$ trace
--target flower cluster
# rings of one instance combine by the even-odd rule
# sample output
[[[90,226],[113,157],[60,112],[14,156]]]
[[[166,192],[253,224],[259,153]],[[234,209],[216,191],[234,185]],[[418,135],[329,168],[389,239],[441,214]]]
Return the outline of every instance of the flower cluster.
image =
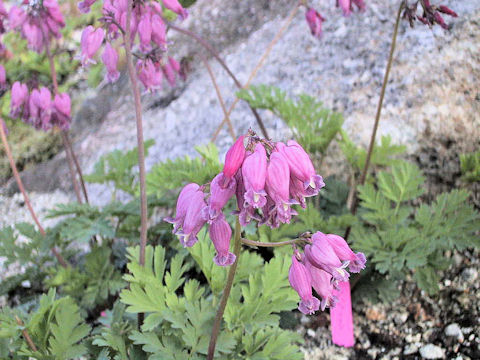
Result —
[[[332,234],[324,234],[320,232],[316,232],[304,249],[304,254],[301,254],[296,248],[292,260],[292,264],[289,271],[289,280],[292,287],[299,295],[301,300],[298,309],[305,314],[312,314],[320,308],[323,310],[327,307],[334,307],[338,299],[334,296],[334,288],[338,288],[338,282],[348,281],[349,275],[347,268],[354,273],[358,273],[365,267],[366,259],[364,254],[360,252],[355,254],[350,248],[347,243],[342,237]],[[321,301],[312,295],[312,287],[321,298]]]
[[[42,87],[38,89],[33,89],[30,93],[27,85],[17,81],[12,85],[11,96],[11,117],[21,117],[24,122],[33,126],[35,129],[47,131],[54,127],[57,127],[63,130],[68,130],[71,123],[71,101],[69,95],[65,93],[57,94],[52,99],[52,95],[46,87]]]
[[[18,31],[27,41],[30,48],[38,53],[42,52],[49,43],[51,38],[61,38],[60,29],[65,26],[65,21],[56,0],[34,0],[30,1],[24,1],[21,6],[17,6],[13,5],[8,12],[8,21],[10,29]],[[2,5],[0,8],[0,17],[6,12]]]
[[[131,22],[129,25],[131,33],[132,45],[137,44],[135,50],[138,50],[136,68],[138,78],[142,83],[147,91],[161,89],[163,76],[171,86],[175,85],[176,77],[181,75],[180,66],[178,62],[167,54],[166,24],[163,19],[164,8],[174,12],[182,19],[187,18],[187,13],[177,0],[162,0],[163,7],[156,1],[133,0],[133,5]],[[106,39],[102,60],[107,70],[106,81],[113,82],[118,79],[119,73],[117,69],[118,55],[111,43],[121,35],[125,37],[127,7],[128,1],[124,0],[115,1],[111,0],[105,0],[103,4],[103,17],[101,18],[104,28],[95,28],[91,26],[86,27],[82,33],[81,46],[81,60],[83,65],[94,62],[93,58]],[[84,12],[88,12],[95,0],[85,0],[79,3],[79,9]],[[138,38],[138,42],[134,41]]]
[[[229,251],[232,231],[223,211],[228,201],[235,196],[239,210],[233,213],[238,215],[240,224],[244,226],[254,220],[260,225],[264,224],[276,229],[281,223],[289,223],[293,215],[297,214],[291,206],[296,204],[306,208],[306,197],[316,196],[324,185],[322,177],[316,173],[310,157],[300,145],[294,141],[282,142],[273,142],[258,138],[251,130],[247,135],[241,136],[227,152],[223,171],[214,177],[209,184],[200,185],[193,183],[186,185],[181,191],[177,201],[175,217],[164,219],[174,225],[173,233],[177,235],[182,245],[186,247],[193,246],[198,240],[197,235],[205,224],[209,224],[209,234],[217,253],[213,260],[217,265],[226,266],[235,263],[235,255]],[[299,309],[306,314],[310,314],[319,309],[334,305],[336,300],[332,291],[339,281],[348,281],[349,275],[346,266],[352,272],[358,272],[364,268],[366,259],[362,253],[354,254],[344,239],[336,235],[325,235],[318,232],[311,238],[302,239],[307,242],[304,255],[300,255],[296,245],[289,276],[290,283],[301,297]],[[322,299],[321,301],[312,296],[312,285]]]
[[[447,7],[443,5],[436,6],[431,4],[429,0],[421,0],[420,2],[422,9],[422,15],[417,14],[417,9],[419,1],[417,1],[410,5],[405,4],[405,9],[403,15],[404,18],[407,19],[412,27],[414,26],[414,22],[417,20],[426,25],[430,27],[436,24],[440,25],[443,29],[450,29],[450,25],[446,24],[441,14],[443,14],[454,17],[457,17],[457,15],[454,11]]]
[[[322,34],[322,23],[326,20],[318,11],[311,7],[307,7],[305,15],[307,23],[310,29],[311,33],[314,37],[321,38]],[[354,4],[360,11],[364,11],[366,7],[364,0],[337,0],[337,6],[341,8],[344,16],[349,17],[353,9]]]

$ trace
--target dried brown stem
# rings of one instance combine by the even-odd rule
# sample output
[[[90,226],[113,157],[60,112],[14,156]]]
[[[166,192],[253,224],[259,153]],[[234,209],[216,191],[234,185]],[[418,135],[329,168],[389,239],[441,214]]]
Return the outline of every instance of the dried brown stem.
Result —
[[[35,352],[39,351],[33,342],[26,329],[22,329],[22,334],[31,350]],[[23,326],[23,322],[21,320],[18,316],[15,316],[16,321],[19,326]]]
[[[227,111],[224,101],[217,83],[216,79],[207,59],[202,55],[200,55],[201,59],[206,67],[211,79],[217,95],[217,97],[221,106],[224,115],[227,120],[227,122],[230,134],[234,142],[236,138],[235,132]]]
[[[29,198],[26,192],[11,152],[11,150],[7,140],[5,131],[3,126],[0,123],[0,136],[8,159],[15,179],[20,190],[24,198],[25,203],[34,221],[38,228],[40,233],[44,236],[46,236],[46,233],[39,220],[32,206]],[[57,251],[54,247],[51,250],[54,255],[61,266],[66,267],[68,266],[65,260]]]

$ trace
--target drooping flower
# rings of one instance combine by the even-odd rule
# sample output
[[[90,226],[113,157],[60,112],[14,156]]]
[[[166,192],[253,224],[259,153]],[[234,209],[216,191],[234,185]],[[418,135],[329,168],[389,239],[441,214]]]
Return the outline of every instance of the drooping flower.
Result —
[[[90,63],[96,63],[92,58],[99,49],[103,41],[105,34],[103,29],[99,28],[95,29],[93,26],[89,25],[84,30],[82,34],[81,41],[81,61],[84,66]]]
[[[292,257],[292,264],[289,270],[289,281],[291,286],[299,295],[301,300],[299,304],[298,308],[302,313],[307,314],[312,314],[319,309],[320,305],[320,301],[312,295],[312,278],[310,273],[304,265],[298,261],[296,256],[294,254]]]
[[[27,17],[27,15],[25,11],[21,8],[14,5],[14,6],[11,7],[8,15],[10,28],[14,29],[21,26],[26,21]]]
[[[232,265],[235,261],[236,257],[233,253],[229,252],[231,235],[232,235],[232,231],[229,224],[225,220],[224,215],[216,219],[210,226],[209,231],[210,237],[213,243],[216,250],[217,254],[213,259],[216,265],[223,266],[228,266]]]
[[[13,118],[20,116],[24,107],[28,102],[28,88],[26,84],[23,84],[17,81],[12,85],[11,96],[11,110],[10,114]]]
[[[112,47],[110,43],[107,42],[104,51],[102,55],[102,60],[105,65],[107,72],[105,76],[106,80],[113,83],[119,79],[120,73],[117,68],[118,59],[118,55],[116,50]]]
[[[333,249],[335,253],[341,261],[349,261],[349,270],[354,273],[358,273],[365,268],[366,258],[364,254],[360,252],[355,254],[350,248],[345,240],[341,236],[333,234],[327,234],[326,238],[328,242]]]
[[[308,271],[310,272],[312,280],[312,287],[322,299],[321,302],[321,310],[324,311],[326,307],[334,307],[338,300],[333,294],[334,288],[332,284],[332,276],[325,271],[314,266],[305,258],[305,265]]]
[[[91,7],[96,1],[97,0],[84,0],[79,3],[78,2],[78,6],[79,10],[83,13],[87,13],[89,12]]]
[[[174,218],[168,217],[164,220],[175,225],[174,226],[173,233],[176,233],[183,225],[188,208],[190,204],[190,199],[193,194],[199,190],[200,186],[194,183],[190,183],[185,186],[181,191],[177,200],[176,209],[176,213]]]
[[[349,0],[338,0],[338,6],[342,9],[343,15],[347,17],[350,16],[351,12],[351,1]]]
[[[342,263],[329,243],[325,235],[320,232],[316,232],[312,237],[313,243],[305,246],[305,254],[308,260],[312,265],[330,273],[335,280],[342,281],[347,281],[349,277],[349,273],[344,269],[348,266],[348,262]]]
[[[203,210],[206,206],[204,199],[204,195],[203,191],[199,189],[190,196],[189,203],[181,231],[178,232],[180,243],[185,247],[190,247],[194,245],[198,240],[197,235],[198,233],[206,222],[206,220],[203,216]]]
[[[310,27],[311,33],[314,37],[321,38],[322,34],[322,24],[325,20],[316,10],[312,8],[308,8],[307,12],[306,13],[306,20],[309,27]]]
[[[155,65],[151,59],[146,59],[144,60],[138,60],[136,67],[139,80],[141,81],[147,91],[152,91],[161,88],[162,78],[162,73],[157,69]]]
[[[7,88],[6,77],[6,72],[4,66],[0,64],[0,90],[5,90]]]
[[[227,187],[222,187],[222,184],[225,183],[224,176],[223,172],[217,175],[210,183],[210,197],[208,200],[208,205],[205,209],[204,216],[210,223],[219,217],[223,208],[227,203],[231,197],[235,194],[236,188],[236,182],[233,178],[229,183]]]
[[[144,14],[143,14],[138,25],[138,31],[140,42],[140,49],[145,53],[149,52],[152,48],[151,46],[152,30],[151,14],[148,12]]]
[[[246,191],[244,198],[246,203],[254,208],[262,208],[266,203],[266,198],[265,185],[267,169],[267,158],[265,149],[261,143],[257,143],[255,150],[252,154],[247,156],[244,161],[242,167],[243,180]]]

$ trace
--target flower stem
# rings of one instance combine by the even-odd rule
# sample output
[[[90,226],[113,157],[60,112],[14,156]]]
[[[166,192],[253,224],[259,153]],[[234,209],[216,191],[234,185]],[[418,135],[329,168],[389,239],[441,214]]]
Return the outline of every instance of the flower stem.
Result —
[[[9,146],[4,128],[0,123],[0,136],[8,159],[15,179],[20,190],[24,198],[25,203],[28,209],[42,236],[46,236],[46,233],[39,220],[32,206],[29,198],[26,192],[11,152],[10,146]],[[68,267],[66,260],[61,256],[53,246],[51,250],[56,258],[60,265],[64,267]]]
[[[405,1],[401,0],[398,10],[391,43],[387,66],[385,72],[376,113],[375,120],[364,166],[358,184],[363,185],[366,179],[375,143],[376,134],[378,129],[383,103],[390,72],[393,62],[394,52],[396,45],[398,30],[401,18],[401,14],[405,5]],[[358,202],[354,196],[351,209],[352,214],[356,213]],[[351,231],[351,227],[347,227],[344,238],[347,240]]]
[[[285,22],[276,34],[272,40],[267,47],[265,51],[255,67],[251,73],[248,80],[242,88],[248,88],[251,82],[254,78],[259,70],[263,65],[268,56],[275,45],[280,39],[283,34],[293,20],[299,9],[300,3],[298,3],[290,13]],[[212,137],[211,141],[214,142],[219,134],[221,129],[227,120],[226,116],[217,128]],[[240,99],[237,97],[234,101],[230,107],[228,111],[229,116],[233,110]]]
[[[61,135],[66,154],[69,170],[72,180],[72,182],[77,199],[79,203],[82,203],[79,187],[75,173],[75,167],[79,177],[83,193],[86,203],[88,203],[88,197],[81,169],[75,154],[71,143],[69,140],[68,132],[64,130],[61,130]],[[50,42],[47,42],[45,48],[50,67],[50,71],[55,95],[59,94],[57,75],[53,56],[50,50]]]
[[[169,27],[194,39],[200,43],[206,50],[210,52],[213,56],[225,70],[232,79],[237,87],[242,90],[242,85],[215,49],[205,40],[201,37],[195,33],[186,29],[181,28],[173,24],[168,23]],[[257,122],[257,123],[261,130],[264,137],[268,139],[269,137],[267,131],[263,122],[260,116],[256,110],[248,104]],[[222,126],[225,121],[226,117],[222,123]]]
[[[231,121],[228,113],[222,96],[215,77],[213,72],[209,64],[207,59],[202,55],[200,54],[201,59],[206,67],[211,79],[217,95],[220,104],[224,115],[227,120],[227,122],[230,134],[234,142],[236,139],[236,135]]]
[[[145,259],[145,251],[147,240],[147,201],[146,192],[145,169],[145,158],[144,145],[141,102],[139,89],[135,69],[134,70],[131,48],[132,41],[130,24],[131,22],[133,0],[128,0],[127,8],[126,25],[124,40],[124,45],[126,54],[127,66],[131,87],[134,99],[136,120],[137,134],[138,158],[139,167],[140,187],[141,213],[140,244],[139,264],[144,267]]]
[[[222,296],[219,307],[217,311],[212,330],[212,332],[208,350],[207,360],[213,360],[214,356],[217,339],[220,328],[221,322],[230,293],[233,283],[236,271],[240,256],[241,250],[241,226],[237,217],[236,221],[234,239],[234,249],[233,251],[236,257],[235,262],[231,265],[229,270],[225,287]]]
[[[279,247],[287,245],[295,244],[299,242],[305,242],[305,239],[299,238],[286,241],[276,242],[263,242],[255,241],[243,238],[242,237],[241,242],[246,245],[256,247]]]

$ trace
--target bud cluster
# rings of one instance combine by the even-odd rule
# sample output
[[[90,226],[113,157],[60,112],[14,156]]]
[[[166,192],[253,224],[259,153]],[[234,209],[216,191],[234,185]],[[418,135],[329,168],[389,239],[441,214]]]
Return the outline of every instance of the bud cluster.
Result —
[[[146,90],[151,91],[161,88],[163,75],[171,86],[175,85],[176,77],[181,75],[180,66],[176,60],[167,56],[167,42],[166,35],[167,27],[163,19],[163,10],[162,5],[155,1],[134,0],[130,25],[132,45],[138,40],[135,50],[138,50],[136,67],[138,79],[142,82]],[[117,52],[111,44],[120,34],[125,35],[128,0],[105,0],[103,4],[103,15],[101,19],[106,29],[89,26],[83,30],[81,44],[81,60],[83,65],[94,62],[93,58],[106,38],[106,43],[102,57],[103,62],[107,70],[106,81],[115,82],[119,76],[117,68],[118,56]],[[187,18],[187,13],[177,0],[162,0],[163,6],[177,14],[182,19]],[[88,12],[95,0],[85,0],[79,3],[79,9],[83,12]]]
[[[411,27],[413,27],[416,20],[430,27],[436,24],[440,25],[443,29],[450,29],[450,25],[446,24],[441,14],[443,14],[454,17],[457,17],[457,15],[454,11],[447,7],[443,5],[436,6],[431,4],[429,0],[419,0],[409,5],[406,0],[405,3],[403,17],[409,21]],[[419,14],[417,9],[420,2],[422,14]]]
[[[17,81],[12,85],[11,96],[11,111],[10,115],[13,117],[21,117],[24,122],[33,126],[35,129],[47,131],[54,127],[57,127],[63,130],[68,130],[71,123],[71,101],[69,95],[65,93],[56,94],[52,100],[52,95],[46,87],[36,88],[29,93],[27,85]]]
[[[364,254],[360,252],[355,254],[350,248],[347,243],[342,237],[332,234],[324,234],[320,232],[316,232],[304,249],[304,254],[301,254],[296,248],[292,257],[292,264],[289,271],[289,281],[292,287],[299,295],[301,300],[298,309],[305,314],[312,314],[321,308],[322,312],[327,307],[333,307],[338,300],[334,295],[334,289],[339,287],[337,282],[348,281],[349,275],[347,268],[352,272],[357,273],[361,271],[365,267],[366,259]],[[321,301],[312,295],[312,287],[321,298]]]
[[[8,13],[8,24],[10,29],[17,31],[26,39],[29,47],[33,50],[39,53],[43,51],[48,44],[51,38],[61,38],[60,29],[65,26],[65,21],[56,0],[33,0],[22,2],[22,5],[18,6],[12,5]],[[3,20],[7,17],[7,13],[2,4],[0,4],[0,16],[2,25],[1,28],[4,29]]]

